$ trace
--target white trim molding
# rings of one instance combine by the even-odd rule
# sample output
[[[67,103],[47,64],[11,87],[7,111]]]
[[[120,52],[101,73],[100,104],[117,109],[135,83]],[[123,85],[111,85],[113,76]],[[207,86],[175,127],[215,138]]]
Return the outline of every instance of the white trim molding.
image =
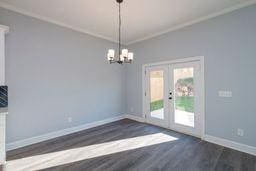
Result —
[[[5,33],[6,35],[9,31],[9,27],[8,26],[0,25],[0,85],[5,85]]]
[[[4,164],[6,161],[6,155],[5,150],[6,152],[5,148],[6,149],[5,145],[6,129],[5,130],[6,126],[6,115],[7,113],[5,111],[1,112],[1,107],[0,109],[0,165]]]
[[[2,25],[0,25],[0,86],[3,85],[5,85],[5,33],[6,35],[9,31],[9,27]],[[6,155],[6,148],[5,144],[6,134],[5,135],[6,129],[6,116],[5,116],[8,111],[1,111],[0,109],[0,165],[4,163],[5,163]]]
[[[115,117],[110,118],[103,120],[85,124],[74,127],[69,128],[41,135],[17,141],[9,143],[6,146],[6,150],[9,151],[27,146],[41,142],[55,138],[63,136],[77,132],[88,129],[92,128],[106,124],[120,120],[125,119],[129,119],[140,122],[144,122],[144,119],[141,117],[133,115],[127,114],[123,115],[122,115]]]
[[[236,150],[242,152],[250,154],[256,156],[256,147],[247,145],[242,143],[240,143],[233,141],[222,138],[209,135],[206,134],[201,137],[202,140],[212,143],[225,147]],[[140,122],[144,123],[146,122],[145,118],[138,116],[136,116],[131,114],[127,114],[126,113],[125,118]]]
[[[4,25],[1,25],[0,23],[0,30],[2,30],[6,33],[5,34],[9,33],[9,27]]]
[[[153,34],[151,34],[145,37],[143,37],[139,39],[134,40],[127,43],[126,44],[127,46],[139,42],[156,37],[157,37],[164,34],[181,29],[195,24],[198,23],[208,20],[212,18],[226,14],[239,9],[252,5],[256,3],[256,0],[249,0],[251,1],[246,1],[237,5],[227,8],[224,9],[218,12],[211,14],[210,15],[195,19],[196,20],[189,21],[179,25],[174,26],[166,30],[161,31]]]
[[[126,117],[125,115],[121,115],[119,116],[118,116],[110,118],[103,120],[85,124],[74,127],[69,128],[53,132],[37,136],[21,140],[9,143],[6,146],[7,151],[8,151],[23,147],[37,143],[55,138],[70,134],[84,130],[92,128],[106,124],[120,120],[125,119]]]
[[[66,23],[51,19],[52,18],[45,17],[34,13],[24,9],[16,7],[5,2],[0,2],[0,7],[16,12],[21,14],[35,18],[40,20],[45,21],[49,23],[55,24],[59,26],[67,28],[75,31],[89,35],[100,38],[106,40],[116,43],[117,43],[117,40],[104,36],[99,34],[93,33],[87,30],[77,27],[67,24]]]
[[[144,70],[145,67],[155,66],[162,65],[177,63],[189,62],[194,61],[200,61],[204,62],[204,56],[196,56],[194,57],[189,57],[179,58],[167,61],[156,62],[152,63],[145,64],[142,66]]]
[[[65,129],[49,133],[46,134],[33,137],[22,140],[17,141],[10,143],[9,142],[6,146],[7,151],[8,151],[23,147],[30,145],[48,140],[66,135],[92,128],[106,124],[124,119],[130,119],[139,122],[143,123],[145,122],[145,118],[138,116],[137,116],[130,114],[124,114],[126,115],[122,115],[114,117],[99,121],[94,122]],[[202,140],[219,145],[236,150],[250,154],[256,156],[256,147],[250,146],[240,143],[209,135],[203,135]]]
[[[146,40],[155,37],[186,27],[206,20],[234,11],[254,4],[256,3],[256,0],[249,0],[230,7],[209,15],[197,18],[191,21],[191,20],[179,25],[172,26],[171,28],[161,31],[154,33],[144,37],[132,40],[126,43],[123,44],[125,45],[129,45]],[[0,2],[0,7],[19,13],[28,16],[42,20],[51,23],[76,31],[84,33],[89,35],[107,40],[116,43],[118,42],[113,38],[104,36],[100,34],[94,33],[85,29],[73,26],[69,24],[55,20],[51,19],[52,18],[42,16],[25,9],[17,7],[16,7],[5,2]]]
[[[126,113],[125,118],[133,120],[139,122],[144,123],[145,122],[145,118],[138,116],[130,114],[127,114]]]
[[[208,142],[223,146],[229,148],[239,151],[243,152],[256,156],[256,147],[247,145],[242,143],[240,143],[233,141],[222,138],[217,137],[209,135],[206,134],[203,138],[203,140],[207,141]]]

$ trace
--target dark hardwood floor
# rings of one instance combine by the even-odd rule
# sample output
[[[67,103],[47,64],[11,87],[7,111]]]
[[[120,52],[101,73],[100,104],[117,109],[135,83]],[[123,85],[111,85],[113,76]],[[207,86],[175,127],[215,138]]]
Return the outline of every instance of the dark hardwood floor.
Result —
[[[51,170],[84,171],[88,170],[103,171],[122,171],[126,170],[145,171],[149,170],[188,171],[209,171],[213,170],[222,171],[256,171],[256,157],[206,142],[194,137],[189,136],[165,129],[154,126],[125,119],[120,121],[72,134],[8,152],[7,157],[7,163],[6,167],[7,171],[17,171],[22,170],[26,171],[33,170]]]

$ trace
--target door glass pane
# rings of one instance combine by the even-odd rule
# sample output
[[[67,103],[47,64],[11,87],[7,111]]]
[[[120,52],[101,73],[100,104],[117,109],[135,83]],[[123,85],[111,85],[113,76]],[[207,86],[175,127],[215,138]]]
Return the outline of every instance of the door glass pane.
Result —
[[[174,102],[175,110],[174,119],[175,123],[181,124],[187,126],[194,127],[194,120],[195,116],[194,111],[194,68],[190,67],[192,68],[184,68],[174,69],[174,88],[175,86],[174,93],[174,97],[175,101]]]
[[[151,71],[150,74],[150,113],[151,117],[157,118],[160,119],[164,119],[164,95],[163,97],[164,91],[164,77],[163,79],[164,74],[163,70],[158,70],[160,71]]]

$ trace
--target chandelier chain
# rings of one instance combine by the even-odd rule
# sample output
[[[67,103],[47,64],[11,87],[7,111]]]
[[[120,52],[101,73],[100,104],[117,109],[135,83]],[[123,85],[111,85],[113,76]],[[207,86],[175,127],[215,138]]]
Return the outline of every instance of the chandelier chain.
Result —
[[[121,3],[119,3],[119,58],[120,60],[121,48],[121,23],[122,25],[121,20]]]

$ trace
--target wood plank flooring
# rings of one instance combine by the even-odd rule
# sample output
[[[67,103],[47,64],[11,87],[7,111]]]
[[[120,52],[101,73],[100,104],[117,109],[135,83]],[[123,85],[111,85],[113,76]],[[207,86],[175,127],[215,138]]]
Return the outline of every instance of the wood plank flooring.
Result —
[[[69,171],[123,171],[127,170],[136,171],[153,171],[157,170],[180,171],[256,171],[256,157],[206,142],[194,137],[189,136],[165,129],[154,126],[125,119],[120,121],[61,137],[8,152],[6,170],[9,171],[28,171],[32,170]]]

